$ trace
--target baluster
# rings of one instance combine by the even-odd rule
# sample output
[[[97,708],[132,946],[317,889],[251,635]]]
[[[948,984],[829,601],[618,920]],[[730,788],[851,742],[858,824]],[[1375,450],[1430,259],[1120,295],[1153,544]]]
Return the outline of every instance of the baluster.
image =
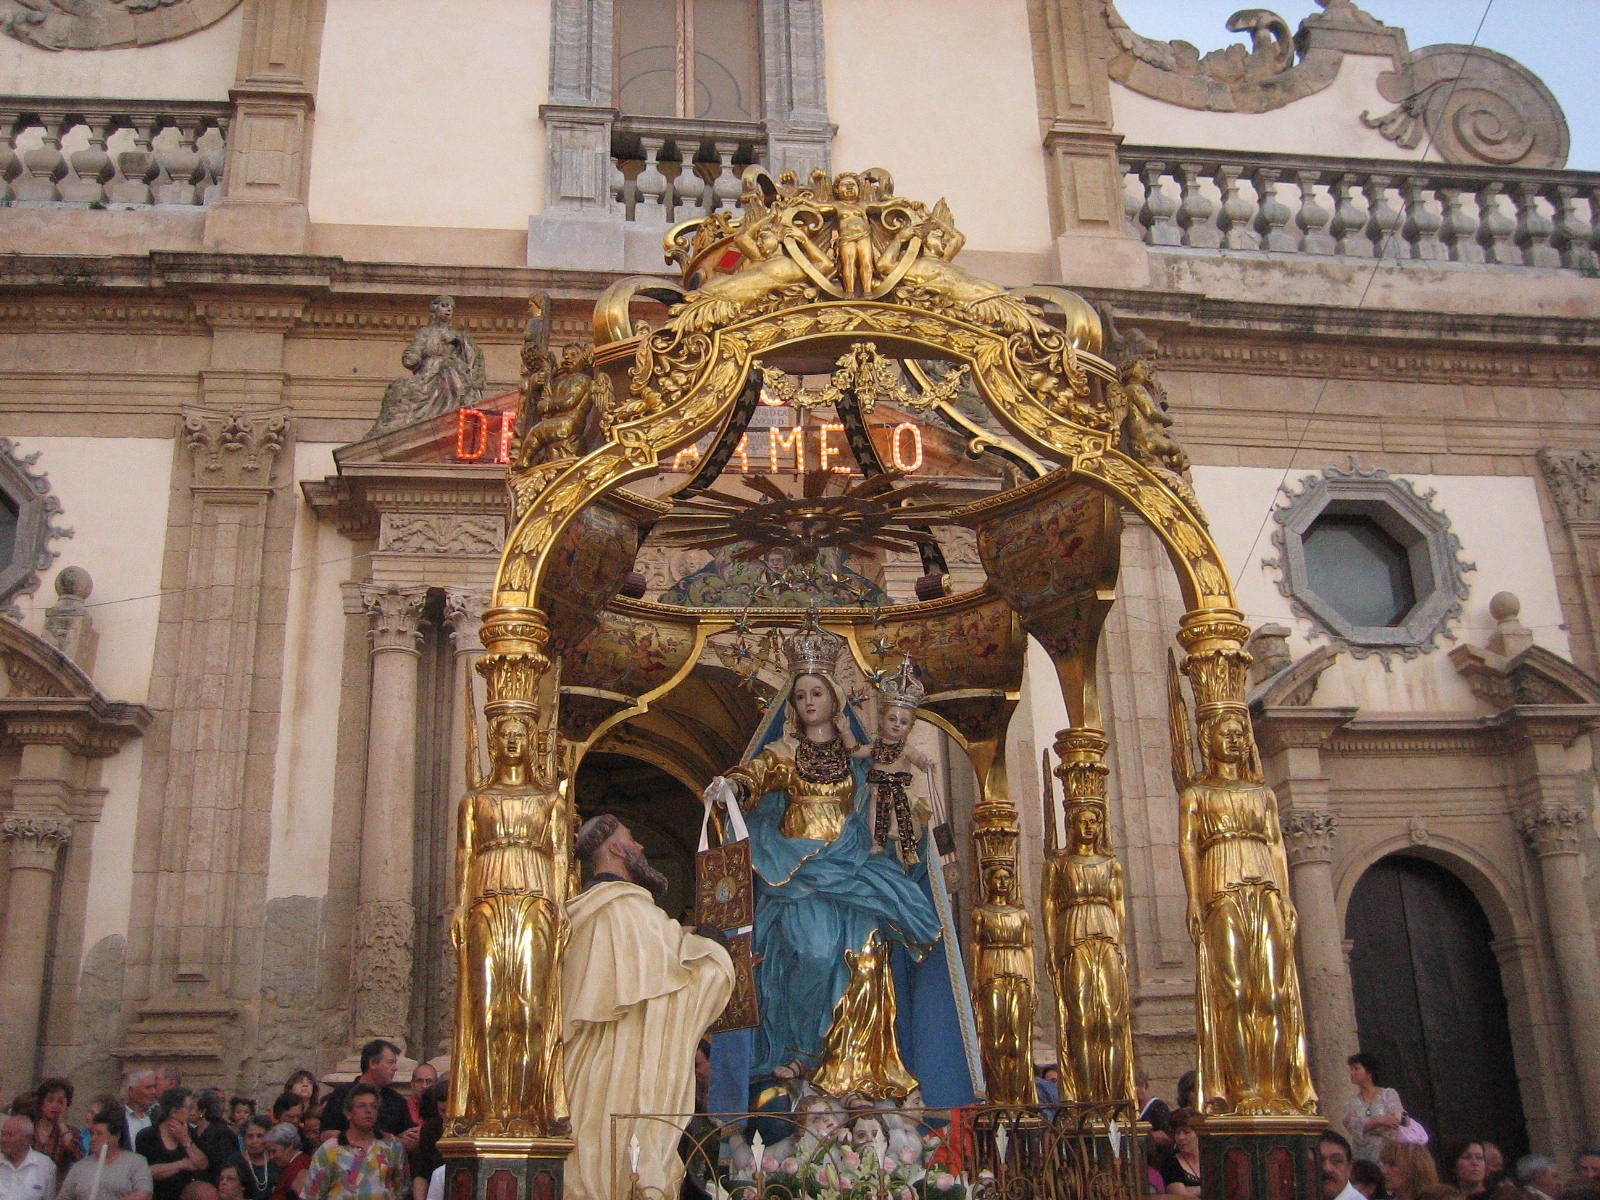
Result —
[[[1426,196],[1430,186],[1426,176],[1410,175],[1401,184],[1402,197],[1405,208],[1402,236],[1408,245],[1410,257],[1421,260],[1446,260],[1448,255],[1438,235],[1443,222],[1442,214],[1434,209]]]
[[[1143,204],[1143,186],[1140,166],[1125,166],[1123,182],[1123,195],[1126,231],[1130,236],[1144,241],[1145,233],[1141,219]]]
[[[1482,186],[1477,193],[1479,220],[1477,239],[1484,249],[1486,262],[1503,265],[1520,264],[1521,258],[1512,240],[1517,225],[1506,212],[1501,202],[1504,184],[1492,181]]]
[[[1466,210],[1461,187],[1442,184],[1437,187],[1442,209],[1441,237],[1452,262],[1481,263],[1484,257],[1483,250],[1476,240],[1478,225],[1474,216]]]
[[[200,143],[205,179],[200,201],[202,205],[210,205],[220,198],[227,161],[226,125],[214,118],[209,123]]]
[[[1229,165],[1219,165],[1215,175],[1221,198],[1217,221],[1221,235],[1221,246],[1226,249],[1253,250],[1259,248],[1260,242],[1252,227],[1256,212],[1255,205],[1240,192],[1240,169]]]
[[[1321,179],[1320,171],[1313,169],[1299,169],[1295,172],[1300,192],[1300,207],[1294,221],[1302,231],[1300,251],[1307,254],[1332,255],[1337,249],[1334,237],[1327,231],[1333,214],[1319,202],[1316,189]]]
[[[1334,213],[1330,228],[1339,255],[1354,258],[1371,258],[1372,247],[1365,234],[1369,214],[1357,201],[1356,197],[1362,194],[1357,175],[1340,172],[1331,185]]]
[[[105,185],[114,173],[110,156],[107,152],[106,141],[111,123],[110,113],[90,113],[80,117],[76,123],[87,128],[88,146],[67,155],[72,175],[63,181],[60,189],[62,200],[76,203],[103,204],[106,197]]]
[[[134,149],[121,151],[115,156],[119,177],[108,185],[108,194],[112,202],[124,204],[148,205],[152,202],[153,193],[150,185],[159,172],[159,165],[152,148],[156,125],[152,118],[125,119],[123,126],[133,132]]]
[[[666,214],[663,205],[670,186],[661,169],[660,158],[666,139],[659,136],[640,135],[643,158],[643,165],[635,179],[637,202],[632,218],[639,221],[663,221]]]
[[[67,165],[60,147],[60,138],[65,118],[59,114],[41,114],[32,125],[42,130],[42,143],[38,146],[24,151],[20,154],[23,169],[13,186],[13,193],[19,202],[52,202],[59,198],[58,183],[67,173]]]
[[[1258,167],[1252,172],[1251,181],[1259,196],[1255,225],[1261,236],[1261,249],[1270,252],[1294,252],[1298,247],[1297,238],[1286,229],[1293,216],[1291,210],[1277,197],[1277,183],[1282,172],[1278,168]]]
[[[662,202],[665,219],[669,225],[689,215],[679,211],[680,207],[687,208],[697,181],[693,169],[693,145],[687,147],[672,138],[661,154],[659,166],[667,185]]]
[[[1390,205],[1388,195],[1391,179],[1386,175],[1374,174],[1368,176],[1363,188],[1368,201],[1368,220],[1366,231],[1373,248],[1373,257],[1401,256],[1401,240],[1396,231],[1402,220],[1402,213]]]
[[[1569,184],[1547,185],[1543,192],[1555,210],[1552,241],[1558,251],[1562,267],[1577,268],[1594,265],[1594,259],[1588,248],[1590,227],[1576,212],[1577,187]]]
[[[1144,239],[1147,244],[1159,246],[1176,246],[1181,244],[1182,234],[1175,221],[1178,204],[1164,189],[1162,181],[1167,172],[1166,163],[1150,162],[1145,164],[1142,172],[1145,192],[1144,202],[1138,219],[1147,231]]]
[[[701,215],[710,215],[716,208],[715,187],[717,176],[721,169],[720,161],[708,161],[706,146],[710,144],[710,154],[715,155],[715,144],[680,143],[682,152],[682,165],[678,181],[682,191],[682,202],[686,207],[691,206]]]
[[[1523,264],[1532,267],[1559,267],[1561,263],[1560,255],[1551,243],[1554,225],[1539,206],[1539,185],[1523,182],[1515,186],[1513,199],[1517,210],[1515,241],[1521,250]]]
[[[718,160],[717,174],[712,182],[711,210],[731,206],[741,193],[741,184],[732,160],[739,148],[739,142],[713,142],[713,148]]]
[[[168,128],[176,144],[158,152],[158,160],[167,181],[156,188],[156,202],[161,204],[194,205],[199,202],[199,190],[196,186],[202,174],[200,158],[195,145],[198,134],[195,121],[191,119],[183,122],[174,121]]]
[[[1182,245],[1200,248],[1215,248],[1221,244],[1221,235],[1212,218],[1215,206],[1203,190],[1206,179],[1201,164],[1193,162],[1179,163],[1174,174],[1180,185],[1181,197],[1176,221],[1182,230]]]

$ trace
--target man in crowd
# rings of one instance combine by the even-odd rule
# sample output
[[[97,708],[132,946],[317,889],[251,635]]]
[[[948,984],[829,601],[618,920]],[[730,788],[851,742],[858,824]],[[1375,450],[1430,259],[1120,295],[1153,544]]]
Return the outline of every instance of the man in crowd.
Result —
[[[379,1096],[380,1110],[377,1125],[379,1132],[398,1137],[407,1150],[415,1148],[418,1133],[407,1100],[392,1084],[400,1056],[399,1048],[393,1043],[383,1039],[375,1039],[363,1046],[360,1057],[361,1074],[354,1083],[332,1091],[323,1106],[322,1139],[325,1143],[346,1128],[344,1095],[356,1085],[367,1084]]]
[[[148,1068],[135,1068],[125,1075],[125,1131],[121,1143],[123,1150],[132,1151],[134,1140],[143,1129],[150,1127],[152,1120],[150,1110],[159,1094],[155,1070]]]
[[[0,1200],[52,1200],[56,1185],[56,1168],[50,1158],[32,1148],[35,1124],[31,1118],[20,1114],[7,1117],[0,1126]]]
[[[153,1178],[146,1160],[138,1154],[122,1149],[121,1140],[125,1132],[125,1119],[115,1108],[93,1115],[90,1122],[90,1154],[72,1166],[64,1178],[56,1200],[153,1200]],[[99,1162],[103,1151],[104,1163]]]
[[[1323,1200],[1364,1200],[1362,1194],[1350,1181],[1353,1153],[1349,1140],[1330,1128],[1322,1133],[1318,1148],[1320,1181]]]
[[[378,1130],[382,1095],[376,1085],[359,1080],[343,1090],[342,1103],[344,1121],[341,1130],[322,1143],[313,1156],[302,1193],[303,1200],[407,1200],[410,1184],[405,1152],[398,1139]]]
[[[613,1200],[630,1192],[629,1156],[613,1145],[613,1136],[631,1149],[637,1137],[639,1194],[677,1196],[684,1165],[676,1153],[682,1128],[662,1119],[612,1129],[612,1113],[687,1113],[693,1110],[695,1053],[699,1040],[727,1003],[733,987],[733,966],[725,948],[676,924],[652,899],[665,893],[668,880],[650,865],[643,849],[617,817],[607,814],[590,819],[579,831],[574,850],[592,877],[584,891],[567,904],[572,934],[563,964],[565,1071],[577,1147],[567,1162],[565,1180],[568,1200]]]
[[[1586,1147],[1578,1152],[1575,1157],[1573,1182],[1582,1186],[1590,1188],[1600,1187],[1600,1147]]]
[[[1555,1200],[1562,1190],[1562,1182],[1555,1160],[1543,1155],[1525,1155],[1517,1161],[1515,1171],[1516,1179],[1523,1196],[1529,1200]]]

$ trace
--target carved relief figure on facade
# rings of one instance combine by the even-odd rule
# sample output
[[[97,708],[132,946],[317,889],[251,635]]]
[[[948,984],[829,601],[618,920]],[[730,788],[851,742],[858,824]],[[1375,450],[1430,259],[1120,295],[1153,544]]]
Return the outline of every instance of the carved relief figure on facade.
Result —
[[[378,436],[461,408],[482,404],[485,382],[483,356],[472,338],[452,325],[456,307],[454,297],[440,295],[430,305],[431,321],[418,331],[402,355],[402,363],[411,374],[390,384],[384,395],[379,417],[367,436]]]
[[[563,794],[538,785],[530,772],[535,731],[530,717],[518,711],[494,715],[489,730],[490,775],[462,799],[459,812],[457,863],[458,892],[451,930],[463,998],[456,1023],[451,1108],[460,1132],[547,1135],[564,1129],[567,1117],[559,1038],[560,977],[544,968],[557,957],[568,933],[562,906],[570,857],[571,802]]]
[[[130,45],[144,46],[181,37],[214,23],[237,7],[241,0],[0,0],[0,31],[16,40],[47,50],[98,50]]]
[[[1242,695],[1249,655],[1236,648],[1191,655],[1184,668],[1195,684],[1200,755],[1194,760],[1187,711],[1172,667],[1170,677],[1175,781],[1180,788],[1180,858],[1188,897],[1187,922],[1197,949],[1197,1008],[1199,1024],[1201,1100],[1243,1115],[1313,1113],[1317,1101],[1310,1081],[1294,949],[1297,919],[1288,891],[1288,868],[1275,795],[1265,783]]]

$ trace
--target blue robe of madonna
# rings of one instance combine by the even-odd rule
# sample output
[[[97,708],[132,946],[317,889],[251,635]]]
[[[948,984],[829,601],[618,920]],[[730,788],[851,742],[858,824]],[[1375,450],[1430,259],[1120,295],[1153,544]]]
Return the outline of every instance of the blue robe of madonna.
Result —
[[[784,826],[797,827],[794,798],[781,789],[766,792],[747,813],[755,878],[754,950],[762,958],[755,975],[762,1023],[756,1029],[717,1036],[713,1044],[712,1111],[732,1112],[755,1106],[749,1088],[752,1080],[771,1080],[773,1069],[797,1059],[809,1074],[818,1067],[835,1006],[850,979],[844,950],[862,948],[874,930],[891,943],[897,1003],[896,1036],[903,1062],[921,1084],[924,1103],[933,1108],[972,1103],[978,1090],[976,1032],[959,955],[946,952],[956,944],[942,875],[927,866],[938,861],[930,830],[923,830],[919,862],[907,869],[892,848],[873,855],[865,761],[851,759],[848,779],[829,788],[842,799],[843,822],[834,840],[784,835]],[[769,751],[792,751],[792,743],[774,740]],[[811,791],[802,779],[793,779],[794,791]],[[778,761],[792,765],[793,759],[782,753]]]

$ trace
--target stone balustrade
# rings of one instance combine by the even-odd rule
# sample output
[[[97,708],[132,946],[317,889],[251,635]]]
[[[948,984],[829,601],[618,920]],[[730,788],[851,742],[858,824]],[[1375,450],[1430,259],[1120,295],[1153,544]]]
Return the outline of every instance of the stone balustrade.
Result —
[[[201,207],[213,201],[219,189],[226,156],[226,134],[232,106],[226,102],[48,99],[0,96],[0,193],[0,203],[10,206],[134,207],[161,206]]]
[[[620,117],[613,126],[611,191],[626,220],[669,224],[731,206],[740,193],[739,176],[746,166],[764,159],[766,136],[760,125],[690,120]]]
[[[1396,260],[1596,271],[1600,246],[1600,173],[1505,168],[1497,170],[1410,161],[1366,160],[1125,146],[1119,151],[1125,174],[1125,209],[1130,233],[1152,247]]]

